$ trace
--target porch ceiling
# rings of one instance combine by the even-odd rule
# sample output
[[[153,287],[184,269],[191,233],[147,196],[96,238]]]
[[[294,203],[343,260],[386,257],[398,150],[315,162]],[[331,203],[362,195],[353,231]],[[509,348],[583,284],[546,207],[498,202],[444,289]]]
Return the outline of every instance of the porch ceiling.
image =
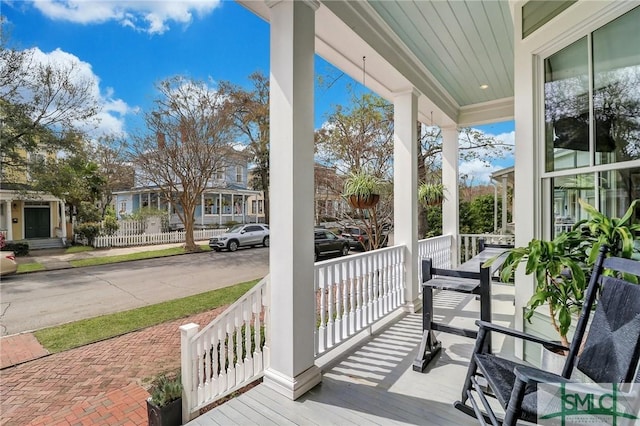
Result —
[[[320,7],[316,13],[316,52],[357,81],[362,81],[362,57],[366,56],[366,86],[390,101],[394,94],[415,87],[422,95],[419,101],[419,117],[424,123],[445,126],[459,126],[513,119],[514,33],[510,2],[502,0],[442,0],[436,1],[414,0],[369,0],[363,1],[331,0],[320,2]],[[269,10],[265,2],[250,0],[237,0],[243,5],[268,21]]]

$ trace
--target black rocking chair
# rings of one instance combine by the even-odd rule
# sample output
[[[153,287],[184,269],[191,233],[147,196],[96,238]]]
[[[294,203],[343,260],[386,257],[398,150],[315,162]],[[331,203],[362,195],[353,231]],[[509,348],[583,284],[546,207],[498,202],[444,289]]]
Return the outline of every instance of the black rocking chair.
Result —
[[[621,278],[625,274],[640,276],[640,261],[611,257],[606,259],[606,248],[602,248],[597,260],[586,292],[585,299],[574,337],[569,348],[514,330],[487,322],[478,321],[479,331],[462,392],[462,399],[454,404],[457,409],[477,418],[481,424],[514,425],[519,420],[536,423],[538,416],[538,385],[546,383],[576,383],[570,379],[574,366],[596,383],[618,384],[640,382],[640,373],[637,368],[640,356],[640,285],[628,282]],[[484,351],[484,340],[490,337],[492,331],[545,345],[549,348],[569,349],[561,375],[531,367]],[[502,420],[494,413],[488,397],[494,397],[505,412]],[[581,344],[597,294],[600,293],[589,330],[580,355]],[[613,276],[603,275],[603,269],[614,271]]]

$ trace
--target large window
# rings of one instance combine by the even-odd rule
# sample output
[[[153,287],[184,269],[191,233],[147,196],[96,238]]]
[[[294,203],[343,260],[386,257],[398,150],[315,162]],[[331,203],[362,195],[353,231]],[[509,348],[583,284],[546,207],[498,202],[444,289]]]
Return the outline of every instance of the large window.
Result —
[[[640,83],[640,32],[637,27],[640,20],[640,8],[636,8],[545,59],[544,64],[545,155],[543,179],[548,182],[552,193],[551,207],[553,212],[555,234],[566,230],[574,223],[585,218],[585,212],[580,209],[578,199],[585,200],[607,215],[619,217],[625,212],[632,200],[640,197]]]

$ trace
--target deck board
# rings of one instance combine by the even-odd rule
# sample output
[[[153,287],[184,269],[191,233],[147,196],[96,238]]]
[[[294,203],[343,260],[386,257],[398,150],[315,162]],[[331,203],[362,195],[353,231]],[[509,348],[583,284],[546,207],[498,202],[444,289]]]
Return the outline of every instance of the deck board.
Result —
[[[324,372],[322,383],[295,401],[290,400],[263,384],[258,385],[245,393],[215,408],[190,422],[190,426],[214,425],[269,425],[364,425],[473,425],[477,422],[453,408],[453,402],[459,399],[469,359],[474,343],[472,339],[444,333],[436,333],[444,348],[423,373],[412,371],[412,364],[417,354],[422,329],[421,314],[405,314],[397,321],[343,355]],[[471,328],[478,317],[479,303],[473,295],[448,297],[445,291],[436,295],[435,314],[445,321]],[[494,284],[493,317],[497,324],[513,326],[513,287]],[[493,339],[494,350],[513,352],[512,342]]]

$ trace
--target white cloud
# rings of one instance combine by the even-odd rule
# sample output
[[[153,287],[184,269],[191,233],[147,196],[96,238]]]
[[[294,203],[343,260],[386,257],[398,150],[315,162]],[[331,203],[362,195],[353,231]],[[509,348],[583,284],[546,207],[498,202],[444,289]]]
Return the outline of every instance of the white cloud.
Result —
[[[459,164],[459,173],[461,177],[465,176],[468,184],[472,186],[477,185],[481,185],[490,183],[490,175],[495,171],[502,168],[495,165],[489,165],[485,162],[479,159],[475,159]]]
[[[101,107],[101,111],[97,115],[98,122],[96,127],[95,123],[76,123],[79,128],[87,132],[91,138],[105,134],[125,135],[124,124],[125,115],[136,112],[126,102],[121,99],[115,98],[113,89],[109,87],[101,91],[100,86],[100,79],[93,71],[91,64],[82,61],[74,55],[58,49],[48,53],[43,52],[38,48],[31,49],[33,62],[34,66],[38,64],[50,64],[62,67],[67,67],[71,64],[74,64],[74,72],[69,76],[71,80],[81,80],[91,82],[90,87],[91,94],[98,102]]]
[[[36,0],[32,4],[46,16],[52,19],[61,20],[84,24],[102,23],[110,21],[115,21],[126,27],[152,34],[161,34],[168,30],[170,21],[185,25],[191,24],[194,13],[202,17],[221,5],[221,0],[182,0],[178,1],[120,0],[106,0],[102,1],[88,0]]]

